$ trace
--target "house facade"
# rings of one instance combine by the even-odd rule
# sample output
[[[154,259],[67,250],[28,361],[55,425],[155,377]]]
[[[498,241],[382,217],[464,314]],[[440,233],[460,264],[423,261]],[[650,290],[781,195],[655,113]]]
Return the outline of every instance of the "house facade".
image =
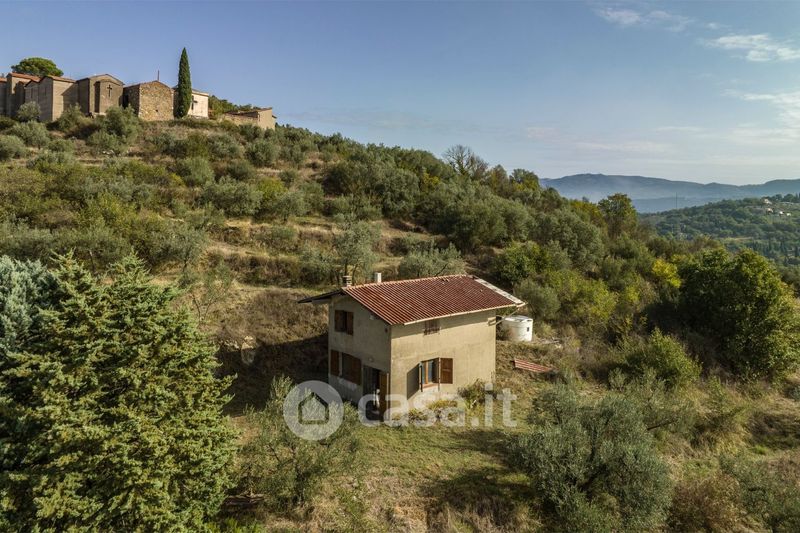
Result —
[[[46,76],[36,80],[32,80],[24,86],[24,103],[31,102],[36,102],[40,110],[39,120],[43,122],[51,122],[59,118],[64,110],[78,104],[78,86],[75,80],[56,76]]]
[[[335,291],[303,299],[301,303],[327,304],[329,309],[328,362],[328,382],[346,399],[356,403],[365,394],[377,394],[380,413],[396,414],[456,394],[459,389],[480,380],[488,382],[494,380],[495,366],[496,318],[499,310],[514,309],[522,305],[520,300],[478,278],[466,275],[456,275],[350,286],[346,285]]]
[[[265,129],[275,129],[277,117],[273,114],[273,110],[270,106],[269,108],[258,108],[247,111],[233,111],[225,113],[222,117],[224,120],[228,120],[240,125],[243,124],[252,124]]]
[[[81,79],[77,81],[78,91],[78,103],[81,110],[85,115],[92,116],[99,116],[104,115],[109,108],[122,105],[124,83],[120,80],[108,74],[102,74]]]
[[[126,86],[123,90],[123,106],[132,108],[137,115],[144,120],[153,121],[166,121],[174,118],[173,111],[173,104],[174,102],[173,91],[169,86],[159,81],[152,81]]]

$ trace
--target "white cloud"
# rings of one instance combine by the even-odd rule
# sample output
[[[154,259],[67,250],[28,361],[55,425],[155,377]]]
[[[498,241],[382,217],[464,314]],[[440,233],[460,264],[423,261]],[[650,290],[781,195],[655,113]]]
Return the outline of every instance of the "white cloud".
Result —
[[[623,26],[631,26],[636,25],[642,22],[642,18],[640,14],[632,10],[622,9],[605,8],[597,11],[598,15],[610,22]]]
[[[794,47],[788,42],[775,41],[769,34],[731,34],[703,42],[710,47],[726,50],[743,52],[746,59],[753,62],[786,61],[800,59],[800,49]]]
[[[800,91],[795,92],[775,93],[743,93],[738,96],[746,101],[760,101],[767,102],[778,108],[779,112],[779,117],[786,126],[800,131]]]
[[[606,7],[596,11],[598,15],[607,21],[622,27],[643,26],[658,27],[677,32],[682,31],[695,21],[691,18],[660,10],[654,10],[648,12]]]

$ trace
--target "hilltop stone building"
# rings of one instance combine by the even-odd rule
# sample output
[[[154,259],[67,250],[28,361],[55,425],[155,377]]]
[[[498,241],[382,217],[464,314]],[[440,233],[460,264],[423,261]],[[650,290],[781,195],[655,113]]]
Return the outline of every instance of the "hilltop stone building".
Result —
[[[276,125],[276,117],[273,113],[272,107],[267,108],[258,108],[247,111],[233,111],[224,114],[222,118],[233,122],[237,124],[253,124],[265,129],[275,129]]]
[[[117,106],[131,107],[141,119],[151,121],[172,120],[176,94],[176,90],[157,80],[125,86],[121,80],[109,74],[95,75],[77,80],[56,76],[41,77],[17,73],[9,73],[0,79],[0,116],[16,116],[20,106],[27,102],[38,102],[41,122],[51,122],[57,120],[65,110],[73,106],[78,106],[84,115],[100,116],[105,114],[109,108]],[[266,129],[275,129],[276,120],[271,107],[241,112],[228,113],[219,118],[241,124],[253,124]],[[192,101],[188,117],[209,119],[209,93],[192,89]]]
[[[122,105],[124,83],[120,80],[108,74],[102,74],[81,79],[77,81],[78,89],[78,103],[83,113],[90,116],[95,116],[104,115],[109,108]]]
[[[123,87],[123,106],[132,108],[137,115],[144,120],[153,121],[159,121],[170,120],[174,118],[173,113],[173,104],[174,100],[173,91],[170,87],[159,81],[152,81]]]

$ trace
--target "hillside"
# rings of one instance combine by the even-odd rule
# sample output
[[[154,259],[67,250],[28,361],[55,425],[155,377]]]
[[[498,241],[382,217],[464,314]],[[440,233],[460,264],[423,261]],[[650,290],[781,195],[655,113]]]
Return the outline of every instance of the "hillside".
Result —
[[[173,463],[144,473],[135,453],[113,466],[137,482],[113,495],[149,510],[148,519],[215,531],[574,531],[587,530],[795,530],[800,525],[800,374],[797,373],[797,304],[768,261],[754,254],[721,254],[716,242],[659,236],[620,197],[600,204],[567,199],[540,184],[532,171],[489,168],[472,152],[459,151],[463,159],[443,160],[423,150],[360,144],[340,136],[279,125],[274,131],[207,120],[142,123],[129,112],[114,109],[101,120],[69,112],[56,124],[0,122],[0,327],[53,325],[53,334],[12,336],[0,345],[0,401],[40,415],[89,409],[117,392],[117,383],[92,383],[104,392],[84,401],[83,390],[70,388],[93,364],[103,370],[113,362],[91,357],[75,371],[71,359],[97,348],[80,321],[93,315],[92,302],[105,286],[119,290],[119,268],[133,254],[143,262],[156,287],[174,288],[177,300],[163,306],[184,308],[212,345],[207,374],[232,380],[217,420],[238,431],[223,491],[212,495],[223,504],[185,517],[180,513],[210,478],[186,478]],[[465,272],[490,280],[525,301],[537,336],[532,344],[498,339],[494,391],[487,395],[482,382],[462,389],[465,415],[479,423],[452,424],[448,400],[374,428],[353,422],[342,441],[306,442],[288,431],[269,386],[283,375],[295,382],[328,377],[326,306],[297,305],[302,297],[338,286],[344,273],[359,283],[382,271],[385,281]],[[46,472],[47,482],[25,483],[25,475],[1,485],[5,511],[0,524],[129,530],[142,517],[114,507],[107,522],[92,522],[85,510],[81,476],[103,470],[104,445],[63,452],[54,442],[81,434],[87,418],[66,417],[63,433],[5,420],[17,473]],[[28,293],[35,293],[15,270],[56,272],[57,297],[72,294],[75,339],[65,350],[41,349],[41,343],[63,333],[62,322],[20,303]],[[162,420],[137,419],[114,428],[138,445],[138,454],[160,453],[167,444],[179,449],[169,460],[192,466],[193,455],[158,439]],[[57,381],[53,364],[24,368],[41,374],[35,388],[25,385],[26,375],[13,365],[29,359],[64,356]],[[27,439],[17,438],[20,426],[51,446],[30,459]],[[143,359],[151,376],[173,368],[161,361],[160,345]],[[554,368],[552,377],[515,369],[514,358]],[[139,323],[118,319],[118,301],[102,302],[110,321],[125,329]],[[57,277],[75,261],[86,269],[75,283]],[[135,398],[147,410],[164,398],[149,391]],[[157,390],[167,398],[193,383],[169,383]],[[34,498],[57,483],[55,506]],[[514,395],[509,425],[500,400]],[[72,466],[78,452],[90,454],[90,464]]]
[[[696,207],[674,210],[643,216],[643,220],[651,224],[663,235],[671,235],[685,239],[692,239],[705,236],[718,240],[730,249],[735,251],[746,247],[754,250],[784,266],[800,266],[800,221],[798,217],[800,202],[797,195],[787,195],[770,196],[768,205],[761,199],[729,200]]]
[[[639,176],[627,176],[596,174],[580,174],[554,179],[542,179],[542,185],[553,188],[565,197],[577,199],[586,198],[594,202],[615,193],[624,193],[632,199],[637,210],[644,213],[664,211],[679,208],[698,206],[728,199],[738,199],[800,193],[800,180],[774,180],[761,184],[740,186],[716,183],[705,184]]]

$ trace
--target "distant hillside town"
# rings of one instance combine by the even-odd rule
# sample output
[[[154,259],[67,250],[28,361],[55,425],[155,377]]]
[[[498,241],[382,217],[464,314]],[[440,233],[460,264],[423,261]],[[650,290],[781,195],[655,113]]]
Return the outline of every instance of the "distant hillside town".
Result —
[[[115,106],[130,107],[141,119],[151,121],[172,120],[176,103],[177,91],[158,80],[128,85],[110,74],[100,74],[76,80],[55,75],[38,76],[10,71],[4,78],[0,78],[0,115],[15,117],[20,107],[25,103],[36,102],[40,110],[39,119],[43,122],[51,122],[58,119],[67,108],[77,105],[86,116],[103,116],[109,108]],[[241,124],[253,124],[266,129],[275,129],[276,118],[271,107],[224,112],[219,118]],[[202,119],[209,119],[209,94],[192,88],[192,100],[186,116]]]

